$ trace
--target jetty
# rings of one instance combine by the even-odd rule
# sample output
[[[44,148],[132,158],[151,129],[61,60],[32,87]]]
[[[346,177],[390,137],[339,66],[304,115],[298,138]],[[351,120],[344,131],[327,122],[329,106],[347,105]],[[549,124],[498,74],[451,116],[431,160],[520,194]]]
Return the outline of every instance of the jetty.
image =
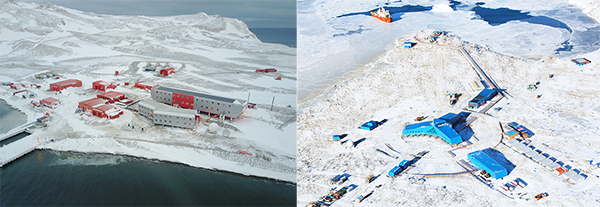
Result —
[[[11,130],[4,134],[0,135],[0,141],[2,141],[6,139],[10,138],[16,135],[26,131],[27,128],[36,123],[36,121],[34,121],[23,125],[19,127],[17,127]]]
[[[7,145],[0,147],[0,168],[7,164],[19,158],[20,157],[29,153],[36,149],[41,143],[36,137],[32,136],[28,136],[20,139]]]

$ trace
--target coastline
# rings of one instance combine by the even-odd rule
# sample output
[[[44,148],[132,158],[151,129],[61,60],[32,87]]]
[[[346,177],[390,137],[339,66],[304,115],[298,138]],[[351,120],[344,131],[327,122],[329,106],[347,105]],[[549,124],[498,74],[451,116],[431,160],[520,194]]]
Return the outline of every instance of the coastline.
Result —
[[[180,147],[148,143],[143,143],[137,142],[139,147],[146,147],[147,149],[143,151],[136,147],[129,147],[120,143],[115,138],[74,138],[41,144],[37,149],[44,149],[85,153],[91,153],[110,154],[134,157],[165,162],[176,163],[209,170],[224,171],[249,176],[265,178],[276,180],[289,183],[296,183],[295,174],[283,173],[241,165],[238,163],[218,158],[212,154],[189,148]],[[210,160],[210,162],[203,162],[203,160]]]

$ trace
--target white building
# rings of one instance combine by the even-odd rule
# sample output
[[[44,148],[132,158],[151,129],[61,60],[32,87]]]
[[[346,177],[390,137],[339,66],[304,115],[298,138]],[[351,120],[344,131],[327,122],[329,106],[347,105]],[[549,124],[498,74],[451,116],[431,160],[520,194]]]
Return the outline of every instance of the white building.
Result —
[[[143,116],[151,119],[153,123],[158,125],[179,127],[191,129],[195,127],[197,123],[195,119],[196,111],[188,109],[174,107],[157,102],[153,100],[144,100],[139,102],[138,106],[138,110],[139,114]]]

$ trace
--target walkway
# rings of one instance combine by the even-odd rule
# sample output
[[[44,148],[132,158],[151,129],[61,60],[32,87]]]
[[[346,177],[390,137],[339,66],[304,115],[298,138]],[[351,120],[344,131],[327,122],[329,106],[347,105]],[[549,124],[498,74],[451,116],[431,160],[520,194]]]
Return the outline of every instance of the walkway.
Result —
[[[0,135],[0,141],[2,141],[9,138],[14,136],[25,131],[27,128],[36,123],[36,121],[29,123],[23,125],[19,127],[17,127],[2,135]]]

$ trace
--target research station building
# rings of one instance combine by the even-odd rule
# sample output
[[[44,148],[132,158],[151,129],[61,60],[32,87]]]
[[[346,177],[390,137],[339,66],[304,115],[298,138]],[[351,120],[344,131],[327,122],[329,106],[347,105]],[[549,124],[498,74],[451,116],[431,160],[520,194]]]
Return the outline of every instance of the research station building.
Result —
[[[223,115],[227,118],[232,119],[239,117],[247,107],[248,105],[247,101],[237,99],[229,98],[206,94],[194,91],[162,86],[156,86],[151,89],[151,96],[153,100],[170,105],[177,105],[183,108],[191,109],[210,114],[218,114]]]
[[[153,124],[158,125],[178,127],[191,129],[195,127],[196,123],[195,115],[197,111],[188,109],[172,107],[156,101],[152,100],[144,100],[139,102],[138,106],[138,110],[139,114],[152,120]]]

